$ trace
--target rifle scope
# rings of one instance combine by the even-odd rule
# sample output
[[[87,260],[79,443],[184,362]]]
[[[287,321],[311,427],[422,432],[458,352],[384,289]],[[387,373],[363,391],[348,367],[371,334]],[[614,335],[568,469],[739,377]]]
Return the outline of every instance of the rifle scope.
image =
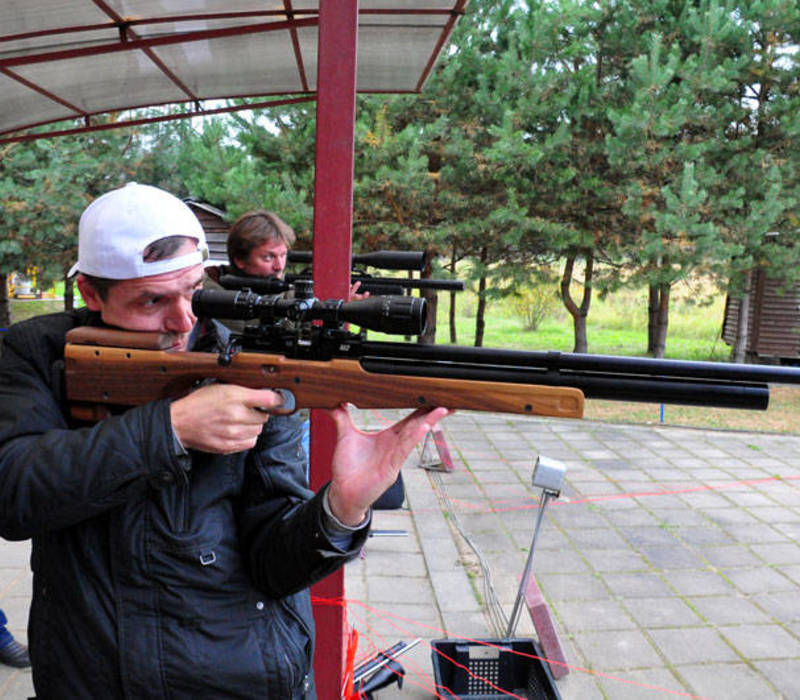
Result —
[[[423,251],[375,251],[370,253],[352,255],[351,266],[362,265],[391,270],[400,270],[423,271],[425,263]],[[290,263],[296,262],[308,264],[313,260],[311,251],[289,251],[287,258]]]
[[[403,289],[432,289],[450,291],[464,291],[464,281],[456,280],[385,278],[379,278],[367,276],[351,275],[351,283],[360,282],[359,292],[368,292],[379,295],[395,295],[402,294]],[[267,277],[228,274],[223,274],[219,279],[219,284],[226,289],[241,289],[248,288],[259,294],[277,294],[290,290],[295,283],[312,279],[310,275],[299,275],[287,274],[285,278]]]
[[[326,326],[336,326],[346,323],[351,323],[367,329],[391,334],[418,335],[424,332],[426,323],[426,301],[421,298],[406,296],[374,296],[366,299],[347,302],[340,300],[290,299],[274,296],[262,296],[247,289],[239,290],[199,290],[193,293],[192,306],[194,314],[199,317],[248,320],[257,319],[262,323],[270,324],[284,318],[297,322],[321,320]]]

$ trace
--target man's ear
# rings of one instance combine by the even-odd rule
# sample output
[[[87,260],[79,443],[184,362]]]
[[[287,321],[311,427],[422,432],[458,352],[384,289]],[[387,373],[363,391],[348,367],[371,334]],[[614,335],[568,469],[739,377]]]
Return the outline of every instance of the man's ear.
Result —
[[[75,280],[79,291],[87,307],[93,311],[102,311],[102,300],[98,293],[87,279],[80,273]]]

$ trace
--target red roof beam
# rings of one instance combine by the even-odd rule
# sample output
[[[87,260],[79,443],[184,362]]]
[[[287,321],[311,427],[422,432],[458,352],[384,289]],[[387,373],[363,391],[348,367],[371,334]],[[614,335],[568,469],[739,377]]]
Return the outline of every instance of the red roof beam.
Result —
[[[113,122],[108,123],[40,133],[28,133],[20,135],[0,138],[0,145],[15,142],[25,142],[54,137],[75,135],[83,133],[99,131],[164,122],[173,120],[207,116],[218,114],[269,108],[283,105],[314,101],[316,97],[312,95],[302,97],[230,106],[219,108],[161,115],[152,117]],[[53,122],[42,122],[27,129]]]
[[[450,13],[450,17],[442,32],[432,53],[416,85],[416,90],[420,93],[445,43],[448,39],[459,16],[464,15],[464,10],[468,0],[458,0],[455,7]]]
[[[293,19],[301,15],[318,16],[318,10],[309,10],[293,9],[288,12],[284,10],[265,10],[197,13],[164,17],[155,17],[131,19],[123,19],[124,25],[128,27],[169,23],[209,20],[242,19],[291,15]],[[117,24],[113,22],[96,24],[68,26],[0,36],[0,43],[42,37],[94,31],[104,31],[115,28]],[[360,9],[359,15],[454,15],[458,16],[464,13],[463,8],[466,2],[460,2],[458,9],[399,9],[385,8]]]
[[[290,30],[291,41],[299,75],[301,82],[304,91],[309,91],[309,87],[299,42],[297,30],[294,28]],[[295,19],[295,12],[292,6],[291,0],[285,0],[284,5],[287,17],[290,20]]]

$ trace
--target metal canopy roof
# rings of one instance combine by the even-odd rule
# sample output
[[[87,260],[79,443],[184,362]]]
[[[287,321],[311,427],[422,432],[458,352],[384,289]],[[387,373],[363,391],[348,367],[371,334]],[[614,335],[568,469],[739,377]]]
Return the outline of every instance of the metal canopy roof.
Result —
[[[148,106],[188,103],[191,114],[213,113],[219,105],[204,105],[203,101],[239,97],[311,96],[316,94],[319,2],[311,0],[0,0],[0,135],[68,119],[83,119],[84,128],[91,128],[93,116]],[[357,88],[359,92],[417,92],[422,87],[466,0],[362,0],[359,6]]]

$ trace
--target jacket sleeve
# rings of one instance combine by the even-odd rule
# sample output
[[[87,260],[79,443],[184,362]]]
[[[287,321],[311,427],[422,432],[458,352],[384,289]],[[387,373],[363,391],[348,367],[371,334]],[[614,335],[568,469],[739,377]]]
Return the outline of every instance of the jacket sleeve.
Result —
[[[150,486],[166,486],[178,478],[186,478],[182,462],[174,451],[168,401],[161,401],[134,408],[90,427],[70,429],[59,398],[60,390],[47,362],[38,360],[44,353],[13,328],[5,336],[0,368],[0,536],[10,540],[28,538],[36,534],[70,526],[110,509]]]
[[[360,552],[369,531],[368,526],[356,531],[346,550],[334,544],[330,531],[324,524],[323,498],[327,485],[314,495],[306,486],[305,457],[301,444],[300,422],[291,417],[272,417],[266,425],[257,447],[249,457],[243,493],[243,506],[240,525],[251,576],[257,588],[271,597],[279,598],[303,589],[333,572]]]

